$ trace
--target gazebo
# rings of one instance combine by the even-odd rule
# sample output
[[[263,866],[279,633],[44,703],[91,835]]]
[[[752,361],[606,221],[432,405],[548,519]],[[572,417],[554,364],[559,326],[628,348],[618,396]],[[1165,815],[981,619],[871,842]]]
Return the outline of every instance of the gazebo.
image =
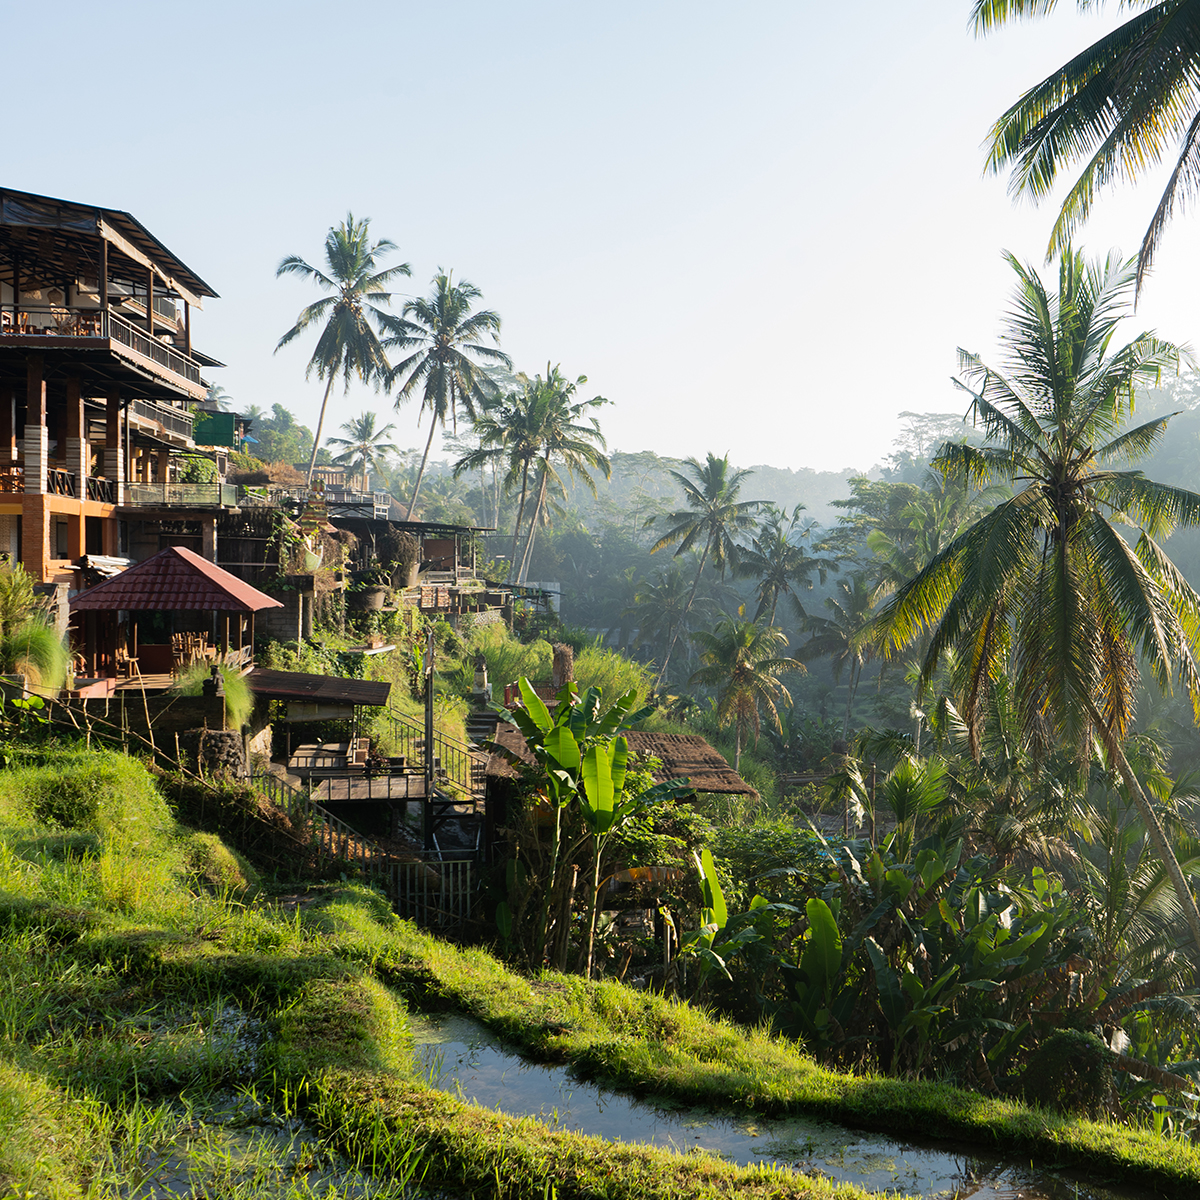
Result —
[[[192,551],[182,547],[170,547],[79,594],[70,601],[73,651],[83,659],[83,673],[93,678],[175,673],[197,661],[243,667],[252,663],[255,612],[284,605]]]

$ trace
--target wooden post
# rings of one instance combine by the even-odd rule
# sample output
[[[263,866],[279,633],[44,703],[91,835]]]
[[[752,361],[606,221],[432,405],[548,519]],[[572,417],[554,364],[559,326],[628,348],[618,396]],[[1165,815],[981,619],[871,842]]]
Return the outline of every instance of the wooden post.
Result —
[[[27,358],[26,415],[24,433],[24,482],[26,494],[41,494],[47,491],[48,449],[48,432],[46,428],[46,384],[43,371],[43,355],[30,353]]]
[[[153,340],[155,335],[154,330],[154,314],[153,310],[154,296],[154,272],[153,267],[149,267],[147,274],[147,329],[149,337]]]
[[[0,469],[8,467],[16,458],[15,433],[15,390],[11,383],[0,383]]]
[[[109,307],[108,272],[108,247],[106,238],[101,233],[100,240],[99,267],[99,294],[101,313],[101,336],[110,336],[108,311]]]
[[[185,346],[185,354],[190,358],[192,351],[190,314],[190,305],[188,301],[184,299],[184,324]]]

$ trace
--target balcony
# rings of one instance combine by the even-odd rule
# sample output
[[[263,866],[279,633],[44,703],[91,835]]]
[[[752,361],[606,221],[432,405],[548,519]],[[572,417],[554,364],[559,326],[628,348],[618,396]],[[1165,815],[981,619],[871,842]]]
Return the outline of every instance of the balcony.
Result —
[[[170,508],[232,508],[238,505],[238,486],[231,484],[207,483],[128,483],[125,488],[125,505],[135,507]]]
[[[77,476],[71,472],[51,467],[47,472],[44,493],[78,499],[77,486]],[[85,478],[85,499],[112,504],[117,503],[117,484],[115,480],[89,476]],[[15,464],[0,469],[0,494],[22,494],[26,492],[25,467]]]
[[[192,440],[194,419],[190,412],[164,404],[142,400],[133,400],[131,404],[132,416],[158,424],[165,431],[188,440]]]
[[[34,344],[40,339],[79,339],[97,344],[94,348],[109,349],[134,361],[143,360],[155,366],[157,374],[175,377],[192,385],[197,389],[201,388],[200,363],[158,338],[152,338],[146,330],[115,314],[94,308],[73,308],[61,306],[15,306],[11,304],[0,306],[0,339],[19,339]]]

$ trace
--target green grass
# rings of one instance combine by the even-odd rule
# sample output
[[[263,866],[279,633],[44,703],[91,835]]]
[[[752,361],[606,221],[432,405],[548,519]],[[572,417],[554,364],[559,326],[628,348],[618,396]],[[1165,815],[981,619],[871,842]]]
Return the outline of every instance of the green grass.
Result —
[[[0,1189],[0,1196],[102,1196],[133,1179],[154,1154],[193,1154],[195,1194],[302,1196],[290,1174],[310,1152],[263,1136],[234,1163],[228,1139],[208,1117],[182,1118],[223,1096],[250,1096],[267,1116],[303,1113],[346,1178],[371,1172],[377,1194],[398,1194],[399,1180],[420,1177],[457,1193],[542,1199],[552,1186],[557,1197],[862,1196],[856,1189],[642,1147],[610,1144],[472,1107],[429,1088],[416,1070],[405,1010],[461,1010],[537,1059],[571,1063],[575,1072],[640,1095],[766,1115],[805,1112],[896,1133],[939,1134],[1180,1192],[1200,1185],[1200,1154],[1182,1142],[1111,1124],[1068,1119],[944,1086],[844,1075],[820,1069],[791,1043],[719,1020],[683,1002],[570,976],[520,977],[484,951],[453,947],[394,917],[383,898],[359,884],[312,885],[302,908],[276,906],[246,863],[213,835],[180,825],[140,764],[117,755],[51,748],[19,757],[0,796]]]

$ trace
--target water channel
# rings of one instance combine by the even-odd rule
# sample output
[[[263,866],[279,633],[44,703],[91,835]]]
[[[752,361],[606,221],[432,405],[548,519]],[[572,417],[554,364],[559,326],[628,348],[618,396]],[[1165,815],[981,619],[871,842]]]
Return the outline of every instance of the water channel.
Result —
[[[514,1116],[533,1116],[558,1129],[687,1152],[703,1151],[743,1165],[763,1163],[909,1197],[985,1200],[1143,1200],[1152,1193],[1079,1178],[1071,1173],[979,1153],[976,1148],[944,1142],[917,1144],[808,1117],[752,1120],[695,1109],[658,1107],[574,1078],[566,1067],[532,1063],[505,1046],[478,1023],[457,1015],[429,1016],[410,1015],[419,1057],[432,1085],[473,1103]]]

